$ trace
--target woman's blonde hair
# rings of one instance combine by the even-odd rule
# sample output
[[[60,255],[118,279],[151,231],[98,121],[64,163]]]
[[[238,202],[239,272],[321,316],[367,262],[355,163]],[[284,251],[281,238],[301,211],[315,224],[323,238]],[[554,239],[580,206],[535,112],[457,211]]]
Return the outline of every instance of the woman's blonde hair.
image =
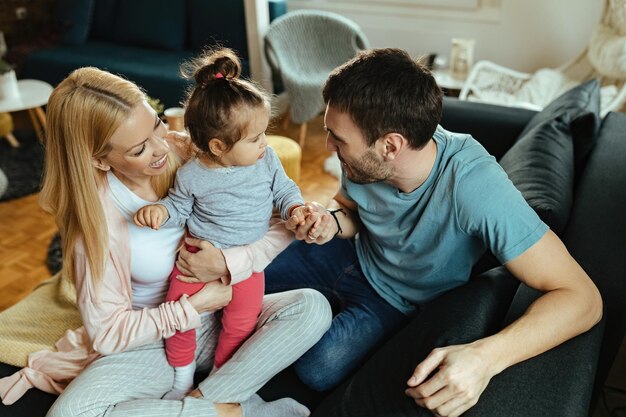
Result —
[[[75,245],[80,238],[83,244],[87,262],[96,283],[101,281],[108,250],[109,239],[105,213],[97,190],[104,184],[106,173],[94,167],[91,160],[105,157],[110,149],[109,141],[112,135],[129,116],[134,108],[146,99],[144,92],[133,83],[120,77],[96,68],[87,67],[75,70],[54,89],[47,106],[47,127],[44,176],[40,198],[40,204],[44,210],[54,215],[62,238],[63,262],[62,272],[75,284]],[[172,183],[177,164],[171,163],[166,174],[152,178],[152,185],[159,196],[164,196]]]

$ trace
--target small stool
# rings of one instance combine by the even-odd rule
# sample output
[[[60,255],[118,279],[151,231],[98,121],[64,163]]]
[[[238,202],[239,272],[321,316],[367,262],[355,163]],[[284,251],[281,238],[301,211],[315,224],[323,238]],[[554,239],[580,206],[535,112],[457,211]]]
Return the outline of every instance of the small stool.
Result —
[[[13,122],[12,118],[10,114],[3,111],[0,115],[0,138],[5,137],[11,146],[15,148],[19,147],[19,143],[15,137],[12,133],[13,129]]]
[[[278,156],[286,173],[294,182],[298,183],[300,179],[301,165],[301,159],[302,153],[300,145],[290,138],[274,135],[268,135],[267,138],[268,143],[274,150]]]

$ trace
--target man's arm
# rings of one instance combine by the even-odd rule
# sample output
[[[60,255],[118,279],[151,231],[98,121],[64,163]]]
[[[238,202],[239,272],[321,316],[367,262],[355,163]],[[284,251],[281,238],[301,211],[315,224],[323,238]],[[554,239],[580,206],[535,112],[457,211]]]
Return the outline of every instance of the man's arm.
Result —
[[[512,365],[540,354],[588,330],[602,318],[602,300],[596,286],[582,268],[571,256],[561,241],[552,231],[548,231],[537,243],[505,265],[514,276],[530,287],[544,292],[520,318],[495,335],[464,345],[451,346],[436,349],[418,365],[408,382],[407,395],[413,397],[418,405],[429,409],[441,416],[458,416],[476,404],[491,378]],[[426,379],[433,371],[437,372],[431,377]]]
[[[333,211],[339,209],[343,210],[335,212],[335,216],[339,225],[341,232],[336,236],[346,239],[354,237],[358,232],[360,230],[361,226],[357,211],[357,206],[355,202],[346,198],[341,192],[338,192],[329,204],[328,210]]]
[[[339,191],[330,202],[328,208],[316,202],[307,202],[305,205],[310,209],[310,213],[305,220],[304,224],[297,223],[292,217],[285,222],[286,229],[292,231],[297,240],[303,240],[307,243],[312,244],[324,244],[331,240],[336,236],[343,238],[350,238],[355,236],[358,232],[361,226],[358,216],[356,203],[346,198]],[[332,215],[329,211],[335,211]]]

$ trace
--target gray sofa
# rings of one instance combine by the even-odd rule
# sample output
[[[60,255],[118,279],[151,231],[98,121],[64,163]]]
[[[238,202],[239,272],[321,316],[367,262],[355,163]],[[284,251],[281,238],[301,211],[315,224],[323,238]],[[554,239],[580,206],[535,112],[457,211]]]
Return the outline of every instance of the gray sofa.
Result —
[[[471,133],[496,157],[530,204],[554,231],[561,236],[568,249],[596,283],[603,297],[604,313],[602,321],[589,331],[543,354],[512,367],[493,378],[477,405],[463,415],[468,417],[507,416],[533,417],[542,416],[588,416],[597,403],[603,386],[625,334],[626,296],[626,172],[623,168],[626,154],[626,114],[612,113],[600,120],[598,83],[593,80],[563,95],[540,113],[526,110],[449,99],[445,99],[442,125],[449,130]],[[378,350],[349,380],[328,395],[314,393],[298,384],[288,369],[263,389],[262,394],[269,398],[293,395],[312,406],[314,417],[389,417],[430,416],[430,412],[419,408],[403,394],[406,382],[414,368],[435,347],[469,342],[494,333],[521,315],[540,294],[519,283],[489,253],[476,265],[470,282],[425,305],[421,313],[405,328]]]

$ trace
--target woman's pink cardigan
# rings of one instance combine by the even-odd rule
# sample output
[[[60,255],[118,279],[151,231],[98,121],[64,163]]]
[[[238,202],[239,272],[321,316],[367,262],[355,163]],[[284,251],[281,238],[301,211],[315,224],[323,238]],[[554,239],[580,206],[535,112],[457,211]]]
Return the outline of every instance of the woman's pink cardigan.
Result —
[[[109,193],[108,183],[104,185],[100,193],[108,227],[109,239],[109,250],[100,285],[94,284],[82,241],[77,242],[75,249],[77,305],[83,321],[83,327],[76,330],[69,330],[56,344],[57,352],[45,350],[29,354],[28,366],[10,376],[0,379],[0,394],[4,404],[11,404],[21,397],[29,388],[36,387],[46,392],[59,394],[84,368],[100,356],[120,352],[170,337],[178,330],[183,331],[198,327],[200,323],[199,315],[189,302],[185,294],[179,301],[164,302],[157,307],[133,310],[130,270],[130,239],[126,220],[117,208]],[[236,283],[248,277],[254,271],[261,271],[293,240],[293,234],[285,229],[281,222],[273,219],[272,226],[263,239],[249,246],[228,249],[223,251],[231,276],[231,282]]]

